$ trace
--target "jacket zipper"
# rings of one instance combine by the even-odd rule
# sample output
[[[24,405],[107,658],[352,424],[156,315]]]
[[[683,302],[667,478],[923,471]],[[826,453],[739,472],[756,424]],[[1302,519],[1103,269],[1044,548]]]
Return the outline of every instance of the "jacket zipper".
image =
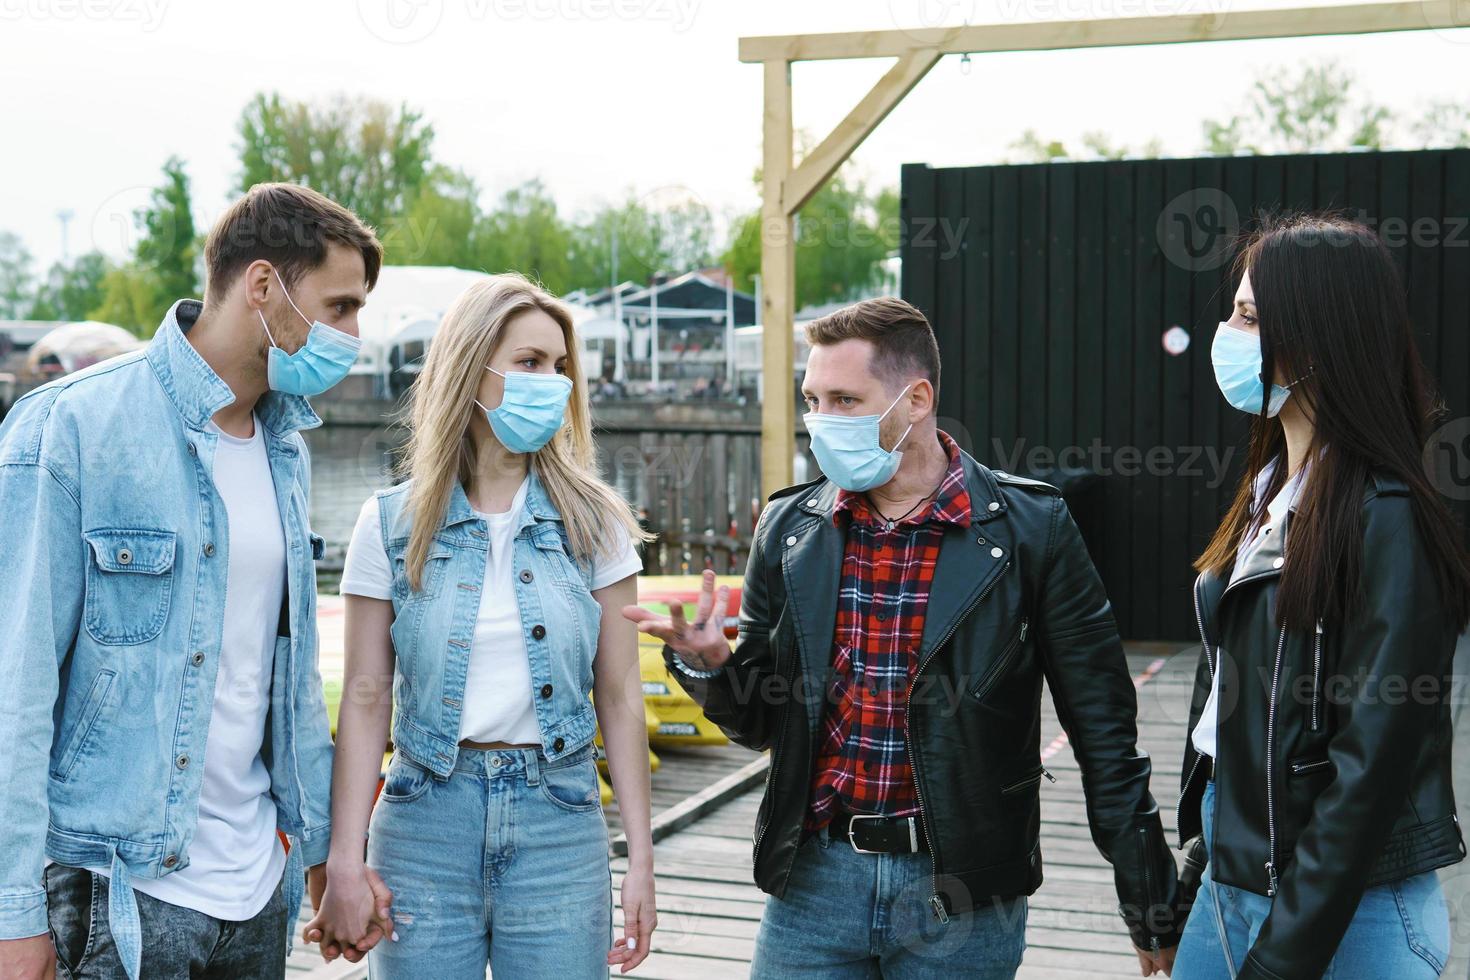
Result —
[[[1313,693],[1311,711],[1311,731],[1317,731],[1320,727],[1320,713],[1319,709],[1320,701],[1323,630],[1323,622],[1319,619],[1316,624],[1313,665]]]
[[[1149,862],[1147,828],[1140,827],[1137,831],[1139,835],[1140,857],[1145,879],[1145,896],[1148,906],[1144,913],[1144,926],[1147,930],[1153,911],[1155,901],[1152,877],[1150,870]],[[1150,934],[1149,941],[1151,950],[1156,956],[1160,951],[1160,939],[1149,930]]]
[[[1025,777],[1001,788],[999,792],[1003,795],[1013,792],[1033,783],[1038,783],[1043,776],[1053,783],[1057,781],[1055,777],[1044,765],[1040,765]]]
[[[1268,897],[1273,897],[1277,889],[1278,879],[1275,861],[1276,845],[1276,833],[1274,812],[1273,758],[1277,696],[1287,627],[1283,626],[1280,632],[1273,671],[1272,686],[1269,699],[1266,756],[1266,777],[1269,855],[1265,865],[1268,881]]]
[[[1291,764],[1291,771],[1293,775],[1298,775],[1318,769],[1327,766],[1331,760],[1325,759],[1312,760],[1307,762],[1295,762]]]
[[[1205,633],[1200,595],[1201,573],[1196,580],[1194,591],[1194,604],[1201,641],[1213,687],[1216,665]],[[1203,755],[1196,750],[1195,757],[1184,785],[1186,789],[1192,782]],[[1181,792],[1180,797],[1176,804],[1176,828],[1182,827],[1182,806],[1185,793]],[[1184,844],[1182,830],[1179,830],[1179,846],[1182,850]]]
[[[1005,649],[987,675],[969,695],[974,699],[981,700],[999,680],[1008,668],[1014,655],[1024,644],[1030,620],[1023,618],[1020,626],[1019,633]]]
[[[914,774],[914,780],[920,820],[930,847],[932,890],[929,905],[936,919],[942,924],[950,920],[938,890],[939,851],[936,838],[928,821],[923,796],[919,754],[912,738],[910,722],[912,693],[920,673],[937,652],[947,643],[965,617],[994,587],[1004,576],[1011,562],[1009,558],[1002,568],[976,598],[969,603],[956,617],[948,631],[933,647],[930,654],[917,667],[906,694],[904,725],[905,740]]]

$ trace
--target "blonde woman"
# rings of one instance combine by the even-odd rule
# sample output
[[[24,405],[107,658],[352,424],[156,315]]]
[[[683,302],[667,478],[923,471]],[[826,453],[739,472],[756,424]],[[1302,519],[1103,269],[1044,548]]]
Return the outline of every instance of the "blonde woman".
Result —
[[[489,964],[494,975],[524,980],[605,977],[613,964],[628,972],[645,958],[655,921],[646,730],[634,627],[617,613],[636,598],[636,543],[646,539],[627,503],[596,475],[587,392],[569,312],[558,301],[519,275],[494,276],[468,288],[447,314],[412,392],[406,481],[367,500],[349,546],[341,588],[346,597],[346,669],[332,792],[333,834],[321,911],[303,931],[328,957],[368,955],[371,977],[481,980]],[[600,725],[629,843],[629,869],[620,887],[625,934],[613,943],[610,865],[592,737]],[[391,716],[394,751],[376,807],[373,796]],[[392,895],[374,909],[375,875]]]

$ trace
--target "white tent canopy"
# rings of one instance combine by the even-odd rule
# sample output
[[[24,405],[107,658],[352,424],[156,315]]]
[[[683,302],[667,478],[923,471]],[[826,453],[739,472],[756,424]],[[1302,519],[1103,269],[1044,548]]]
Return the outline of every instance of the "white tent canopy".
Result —
[[[404,266],[385,265],[381,269],[378,281],[358,319],[359,334],[363,341],[363,350],[354,369],[359,372],[386,373],[388,369],[387,352],[395,345],[432,338],[444,315],[457,297],[472,283],[488,278],[488,274],[450,267]]]
[[[450,267],[383,266],[378,281],[359,317],[359,333],[363,341],[363,350],[353,371],[360,373],[386,374],[389,369],[388,353],[393,347],[415,342],[428,342],[437,331],[446,312],[460,294],[472,283],[488,278],[488,274]],[[619,334],[617,321],[590,307],[574,303],[568,304],[578,336],[584,340],[616,338]]]

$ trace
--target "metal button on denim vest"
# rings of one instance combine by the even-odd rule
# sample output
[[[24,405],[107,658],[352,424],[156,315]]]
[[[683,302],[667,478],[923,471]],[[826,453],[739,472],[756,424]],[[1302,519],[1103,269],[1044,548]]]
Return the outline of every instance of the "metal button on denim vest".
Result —
[[[426,558],[419,590],[410,590],[405,557],[412,525],[408,501],[410,481],[378,493],[382,532],[392,573],[393,637],[395,657],[393,741],[397,749],[441,778],[448,778],[455,762],[471,648],[484,583],[487,555],[486,522],[476,517],[458,481]],[[531,692],[544,752],[552,761],[576,750],[594,738],[596,720],[590,697],[602,608],[589,589],[591,569],[573,557],[564,523],[534,472],[515,531],[512,581],[532,677]]]

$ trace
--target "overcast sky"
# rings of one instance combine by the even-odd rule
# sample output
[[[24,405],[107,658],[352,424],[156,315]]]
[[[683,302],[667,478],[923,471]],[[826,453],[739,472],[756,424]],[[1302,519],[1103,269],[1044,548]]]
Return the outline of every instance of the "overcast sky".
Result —
[[[226,203],[237,176],[236,122],[247,99],[263,90],[309,101],[347,92],[407,103],[423,111],[436,130],[435,156],[472,173],[490,197],[530,177],[543,177],[563,207],[573,212],[629,191],[655,199],[696,196],[722,215],[758,206],[752,174],[760,159],[761,67],[738,62],[740,36],[1188,12],[1223,15],[1247,5],[1218,0],[320,0],[0,0],[0,229],[17,232],[43,267],[60,254],[59,210],[71,209],[70,253],[96,248],[117,256],[133,241],[126,217],[156,183],[170,153],[184,157],[204,227]],[[1258,75],[1333,57],[1357,74],[1362,93],[1407,115],[1435,97],[1470,101],[1469,28],[1388,35],[979,56],[965,69],[957,56],[944,59],[859,150],[854,160],[868,180],[897,184],[900,163],[959,165],[999,161],[1025,128],[1076,145],[1081,132],[1097,129],[1132,147],[1157,137],[1169,155],[1193,155],[1201,148],[1200,120],[1236,113]],[[881,61],[800,64],[794,72],[797,125],[822,136],[887,68]],[[1248,6],[1299,6],[1258,0]]]

